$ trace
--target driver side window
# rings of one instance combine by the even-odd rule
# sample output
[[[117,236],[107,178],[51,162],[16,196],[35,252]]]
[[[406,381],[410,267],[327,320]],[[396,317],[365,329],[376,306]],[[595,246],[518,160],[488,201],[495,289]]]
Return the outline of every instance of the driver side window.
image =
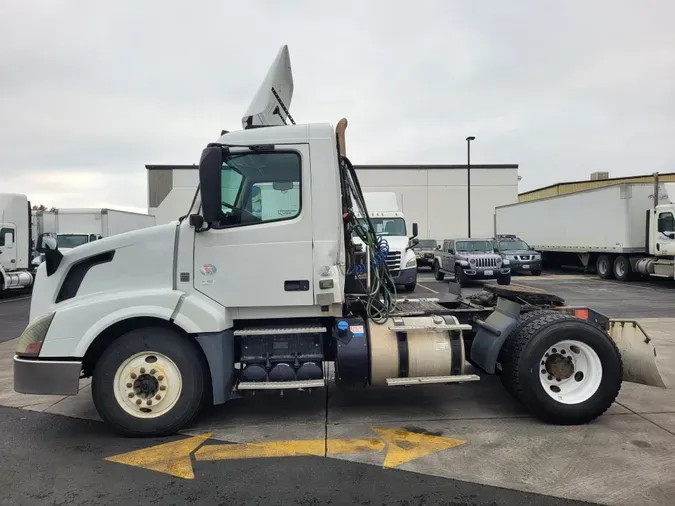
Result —
[[[225,158],[221,172],[221,206],[226,219],[226,226],[238,226],[293,219],[301,213],[301,158],[297,152],[275,151],[269,152],[258,152],[234,153]]]
[[[658,231],[662,233],[671,232],[675,232],[675,220],[671,212],[664,212],[659,215],[658,220]]]

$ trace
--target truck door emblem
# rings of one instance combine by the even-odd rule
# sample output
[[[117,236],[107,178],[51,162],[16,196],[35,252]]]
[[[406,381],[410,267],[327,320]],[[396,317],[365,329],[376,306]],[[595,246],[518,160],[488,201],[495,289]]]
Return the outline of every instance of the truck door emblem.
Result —
[[[206,276],[210,276],[216,273],[217,269],[214,265],[210,264],[206,264],[199,268],[201,274]]]

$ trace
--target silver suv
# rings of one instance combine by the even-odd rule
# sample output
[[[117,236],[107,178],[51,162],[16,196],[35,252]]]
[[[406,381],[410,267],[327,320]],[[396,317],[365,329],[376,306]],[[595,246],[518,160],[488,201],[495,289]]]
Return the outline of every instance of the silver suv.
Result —
[[[436,254],[432,268],[436,279],[440,281],[444,279],[445,274],[454,274],[456,282],[462,286],[466,285],[467,281],[486,279],[496,279],[499,285],[510,285],[511,278],[510,262],[494,252],[492,239],[471,239],[460,239],[444,240],[441,250]]]

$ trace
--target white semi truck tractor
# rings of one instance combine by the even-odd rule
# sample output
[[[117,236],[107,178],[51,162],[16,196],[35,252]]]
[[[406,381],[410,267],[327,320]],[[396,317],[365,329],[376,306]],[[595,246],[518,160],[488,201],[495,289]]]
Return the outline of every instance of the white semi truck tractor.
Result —
[[[346,155],[344,118],[334,128],[327,124],[295,124],[289,112],[293,86],[288,48],[283,46],[242,121],[244,129],[223,134],[203,150],[199,165],[200,184],[189,213],[175,222],[108,237],[61,253],[53,236],[40,236],[37,245],[46,258],[38,270],[28,326],[18,340],[14,362],[14,387],[17,393],[75,395],[81,378],[92,377],[92,397],[101,419],[123,435],[146,436],[170,435],[191,423],[203,407],[259,391],[311,390],[326,387],[329,381],[344,389],[462,383],[480,380],[481,372],[499,375],[507,390],[544,421],[560,424],[581,424],[600,416],[614,401],[624,380],[663,387],[651,344],[635,322],[611,320],[589,308],[572,308],[555,296],[498,286],[470,301],[451,289],[446,302],[436,299],[403,299],[395,297],[394,282],[353,167]],[[293,206],[275,191],[297,199]],[[283,206],[283,213],[274,212],[273,205]]]
[[[0,193],[0,296],[14,290],[26,288],[30,288],[34,280],[34,269],[31,264],[32,241],[31,212],[30,203],[26,195],[11,193]]]

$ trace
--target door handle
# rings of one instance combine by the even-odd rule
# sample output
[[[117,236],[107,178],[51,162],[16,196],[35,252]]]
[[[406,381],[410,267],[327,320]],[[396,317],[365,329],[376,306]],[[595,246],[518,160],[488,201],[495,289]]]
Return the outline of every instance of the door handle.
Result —
[[[286,280],[284,283],[284,291],[309,291],[309,280]]]

